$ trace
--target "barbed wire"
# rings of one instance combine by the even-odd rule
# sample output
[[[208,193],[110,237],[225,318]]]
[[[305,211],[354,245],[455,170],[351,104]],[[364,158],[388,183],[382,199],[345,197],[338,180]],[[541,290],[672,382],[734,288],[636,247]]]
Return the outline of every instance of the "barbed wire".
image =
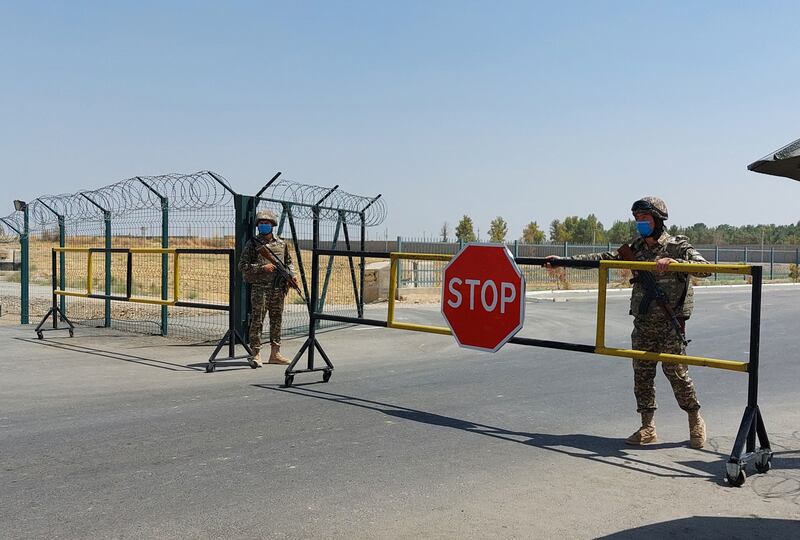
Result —
[[[327,197],[321,205],[320,218],[335,221],[339,218],[340,210],[348,224],[360,224],[360,212],[364,212],[366,226],[376,226],[383,222],[387,215],[387,208],[383,198],[359,196],[337,189]],[[291,208],[294,216],[304,219],[312,219],[313,215],[311,207],[315,205],[329,193],[331,188],[301,183],[283,179],[279,179],[266,190],[261,196],[263,198],[289,202],[298,205]]]
[[[8,215],[0,218],[0,241],[19,240],[20,235],[17,231],[22,232],[24,228],[24,220],[22,212],[16,211]]]
[[[201,171],[190,174],[172,174],[134,177],[94,190],[88,190],[67,194],[41,196],[30,204],[30,217],[33,222],[42,225],[52,223],[57,220],[56,214],[72,219],[96,219],[101,213],[101,208],[111,213],[112,218],[132,211],[162,207],[159,195],[168,198],[170,210],[199,209],[213,207],[232,202],[233,192],[228,182],[221,176],[210,171]]]

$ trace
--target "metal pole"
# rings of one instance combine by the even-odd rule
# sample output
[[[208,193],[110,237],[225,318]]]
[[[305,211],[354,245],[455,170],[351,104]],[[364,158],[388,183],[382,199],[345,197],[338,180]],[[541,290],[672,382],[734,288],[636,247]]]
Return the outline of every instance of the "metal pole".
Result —
[[[235,345],[237,333],[235,326],[235,304],[236,300],[234,279],[236,270],[235,258],[235,254],[233,250],[230,250],[228,258],[229,260],[229,272],[228,276],[229,280],[229,307],[228,311],[229,353],[229,358],[235,358]]]
[[[142,184],[159,199],[161,208],[162,227],[161,228],[161,247],[165,249],[169,247],[169,200],[140,177],[136,177]],[[169,286],[168,282],[169,268],[169,257],[167,253],[162,253],[161,260],[161,300],[167,300],[169,296]],[[161,305],[161,317],[160,328],[162,336],[168,336],[168,307],[165,305]]]
[[[279,171],[266,183],[258,193],[256,193],[255,197],[258,198],[273,184],[282,173]]]
[[[38,202],[56,216],[57,218],[59,230],[59,247],[64,248],[65,246],[65,216],[57,212],[49,205],[40,199],[37,199]],[[59,285],[61,290],[65,290],[65,254],[62,250],[59,254]],[[61,294],[59,302],[62,318],[66,316],[66,297]]]
[[[715,264],[719,264],[719,246],[715,244],[715,257],[714,262]],[[718,274],[716,271],[714,274],[714,281],[718,280]]]
[[[362,252],[366,251],[366,226],[365,211],[363,210],[359,213],[360,221],[360,232],[361,236],[360,241],[360,249],[362,253],[360,260],[360,284],[357,310],[359,319],[364,317],[364,299],[365,277],[365,258]]]
[[[752,269],[752,281],[750,337],[748,373],[749,373],[748,390],[748,408],[755,409],[758,404],[758,386],[759,366],[760,332],[761,305],[762,291],[762,280],[763,268],[755,265]],[[747,442],[747,452],[753,452],[755,448],[756,428],[756,422],[754,422],[748,435]]]
[[[747,263],[748,261],[748,247],[746,246],[744,246],[744,263]],[[748,276],[744,275],[743,275],[743,279],[746,280]]]
[[[319,253],[318,255],[319,243],[320,209],[318,205],[312,207],[313,217],[312,259],[311,294],[311,303],[312,309],[310,313],[309,337],[308,360],[308,370],[314,369],[314,360],[316,339],[315,337],[317,321],[316,319],[318,302],[319,284]]]
[[[774,247],[770,247],[770,268],[769,279],[772,280],[774,275]]]
[[[106,249],[104,265],[105,275],[105,292],[106,296],[110,296],[112,283],[111,276],[112,267],[111,262],[112,234],[111,227],[111,213],[107,211],[104,212],[105,236],[105,247]],[[105,301],[104,312],[104,326],[108,329],[111,325],[111,300],[107,298]]]
[[[21,251],[22,260],[21,263],[21,324],[29,324],[29,278],[30,274],[29,249],[29,214],[28,205],[24,206],[23,213],[24,222],[23,227],[23,233],[20,237]]]
[[[252,222],[255,199],[249,196],[234,194],[235,222],[235,260],[239,261],[245,245],[252,235],[253,229]],[[234,284],[235,288],[235,327],[245,339],[249,339],[247,335],[247,320],[250,307],[249,300],[249,284],[244,282],[237,266],[235,266]]]
[[[402,286],[402,278],[403,272],[402,265],[403,267],[402,259],[397,259],[397,272],[396,281],[397,285],[398,295],[399,297],[399,290]],[[402,252],[402,239],[399,235],[397,238],[397,252]]]
[[[52,302],[52,314],[53,318],[52,322],[54,330],[58,328],[58,318],[57,307],[58,305],[55,290],[56,292],[56,257],[55,250],[51,250],[51,274],[52,296],[51,300]]]

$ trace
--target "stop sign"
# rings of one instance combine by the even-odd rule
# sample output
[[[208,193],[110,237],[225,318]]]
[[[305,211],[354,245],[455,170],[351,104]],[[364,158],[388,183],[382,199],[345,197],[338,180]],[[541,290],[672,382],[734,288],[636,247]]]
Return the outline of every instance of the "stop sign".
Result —
[[[524,320],[525,292],[524,278],[508,249],[503,244],[468,244],[453,258],[443,270],[441,311],[459,346],[494,352],[501,347],[522,328]]]

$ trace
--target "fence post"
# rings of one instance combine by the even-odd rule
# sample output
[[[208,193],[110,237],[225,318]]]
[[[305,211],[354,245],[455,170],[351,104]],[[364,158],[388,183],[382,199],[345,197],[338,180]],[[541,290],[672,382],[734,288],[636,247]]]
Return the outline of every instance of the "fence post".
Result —
[[[514,249],[513,254],[515,258],[519,256],[519,240],[514,240]]]
[[[111,213],[107,209],[104,213],[105,242],[106,254],[104,263],[105,279],[105,295],[111,296],[112,281],[111,276],[112,267],[111,262],[112,235],[111,224]],[[111,300],[106,298],[104,308],[104,327],[109,328],[111,325]]]
[[[748,261],[748,247],[746,246],[744,246],[744,263],[746,264]],[[743,279],[746,280],[747,280],[747,275],[743,275]]]
[[[40,199],[36,200],[56,216],[59,230],[59,248],[65,248],[65,216],[57,212],[49,205]],[[59,254],[59,265],[58,269],[59,277],[59,281],[58,285],[61,290],[65,290],[65,254],[62,250]],[[66,315],[66,298],[64,295],[60,295],[59,304],[62,320]]]
[[[714,262],[715,264],[719,264],[719,245],[715,245],[715,251]],[[714,280],[717,281],[718,279],[718,274],[716,271],[714,274]]]
[[[569,256],[568,243],[569,242],[564,242],[563,249],[563,257],[567,257]]]
[[[774,247],[770,246],[770,270],[769,279],[771,280],[773,279],[774,271]]]
[[[160,200],[161,212],[161,247],[165,249],[169,247],[169,203],[168,198],[164,196],[147,183],[140,177],[136,177],[140,182]],[[168,282],[169,264],[169,257],[167,253],[162,253],[161,260],[161,300],[167,300],[169,296]],[[168,336],[168,309],[166,305],[161,305],[161,322],[160,327],[162,336]],[[233,343],[233,337],[230,342]]]
[[[234,194],[235,226],[235,261],[239,262],[246,242],[253,236],[255,207],[257,203],[257,199],[251,196]],[[234,315],[234,327],[244,337],[249,340],[249,335],[247,321],[250,308],[250,286],[243,281],[241,274],[236,263],[235,268],[234,283],[236,311]]]
[[[20,237],[21,251],[22,260],[21,263],[21,279],[20,283],[21,287],[21,324],[29,324],[29,278],[30,274],[29,261],[29,213],[28,206],[26,203],[22,209],[23,213],[23,233]]]
[[[402,260],[398,258],[397,265],[397,275],[396,277],[398,293],[397,293],[399,298],[399,290],[402,286]],[[402,239],[399,235],[397,238],[397,252],[402,252]]]

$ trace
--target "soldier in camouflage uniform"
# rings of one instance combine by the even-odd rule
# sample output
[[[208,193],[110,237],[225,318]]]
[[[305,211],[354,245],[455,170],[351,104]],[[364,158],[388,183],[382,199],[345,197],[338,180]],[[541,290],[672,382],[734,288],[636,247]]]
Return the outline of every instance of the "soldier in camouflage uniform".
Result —
[[[655,197],[646,197],[635,202],[631,208],[640,236],[631,241],[630,245],[637,260],[657,262],[657,270],[654,274],[655,281],[664,292],[683,329],[687,319],[691,316],[693,305],[693,292],[689,273],[667,271],[670,263],[707,263],[700,253],[692,247],[686,236],[671,236],[664,228],[664,222],[668,217],[667,207],[662,199]],[[678,335],[671,321],[655,300],[647,302],[647,290],[641,281],[634,279],[629,312],[634,318],[634,328],[631,336],[633,349],[653,352],[686,355],[686,349],[683,337]],[[653,418],[656,408],[655,388],[656,362],[641,360],[633,360],[634,382],[634,392],[637,402],[637,410],[641,415],[643,425],[626,440],[628,444],[640,445],[658,442]],[[679,406],[689,414],[690,445],[694,448],[702,448],[706,439],[705,423],[699,413],[699,404],[693,382],[689,376],[687,364],[662,363],[662,369],[670,383]],[[621,260],[620,254],[616,251],[574,256],[573,259],[594,260],[606,259]],[[708,273],[696,272],[691,275],[706,277]]]
[[[270,343],[271,351],[268,364],[288,364],[289,360],[280,352],[282,316],[285,298],[288,291],[289,285],[277,271],[275,265],[258,251],[258,246],[263,243],[294,275],[292,260],[287,243],[276,235],[274,229],[278,224],[275,214],[270,211],[260,211],[256,214],[257,236],[246,243],[239,261],[238,267],[246,282],[251,283],[251,308],[249,332],[249,344],[252,351],[249,361],[251,368],[262,367],[260,352],[262,344],[261,337],[265,314],[269,314]],[[290,278],[296,282],[296,277]]]

